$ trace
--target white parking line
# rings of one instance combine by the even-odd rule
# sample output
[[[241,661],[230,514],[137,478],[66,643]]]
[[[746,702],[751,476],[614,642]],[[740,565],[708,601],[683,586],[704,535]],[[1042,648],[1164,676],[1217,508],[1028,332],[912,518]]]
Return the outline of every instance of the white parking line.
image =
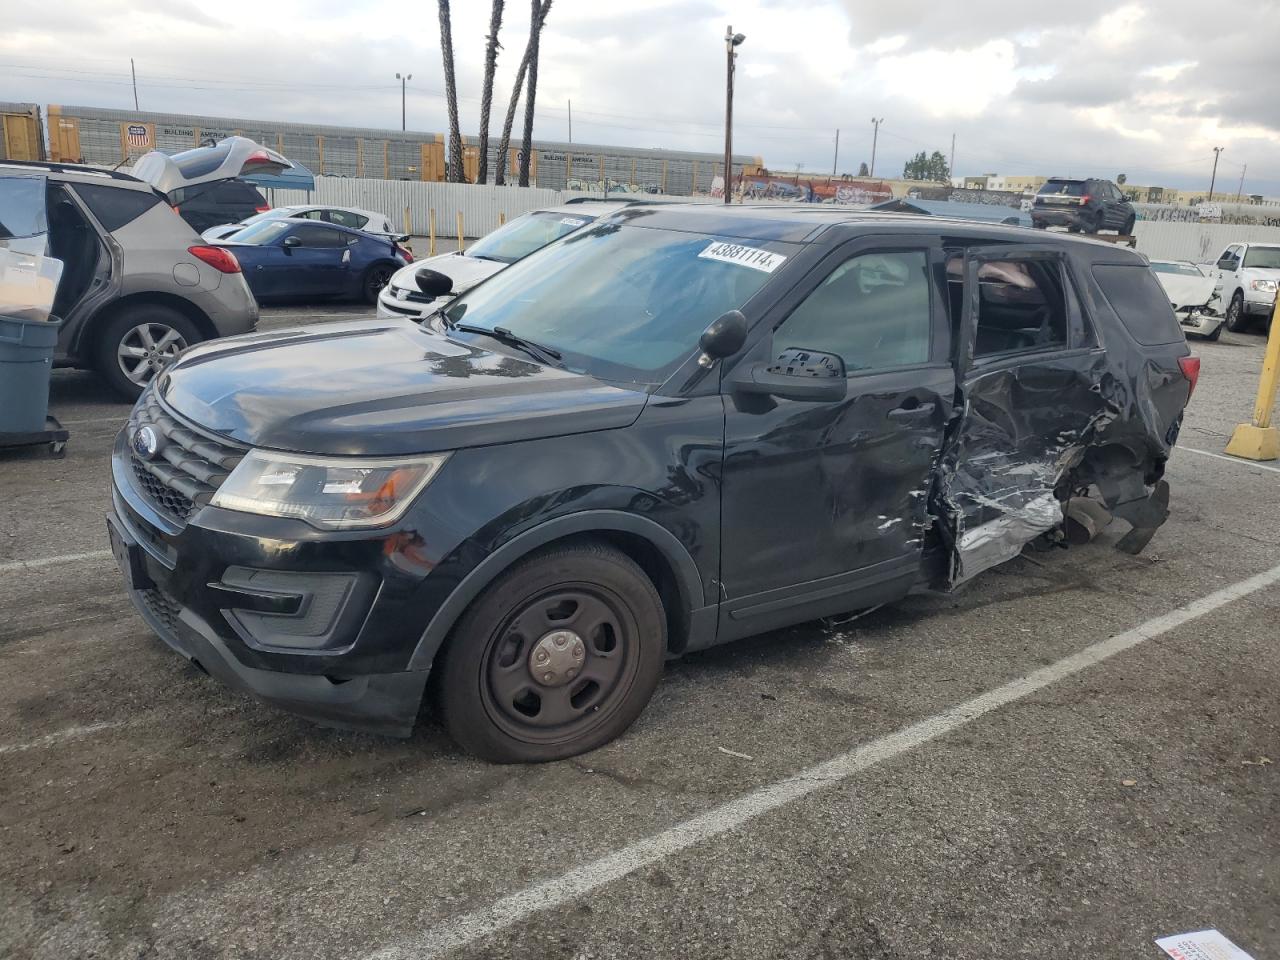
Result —
[[[79,739],[106,730],[125,726],[134,721],[104,721],[98,723],[82,726],[72,727],[23,743],[0,745],[0,755],[22,752],[54,745],[68,740]]]
[[[664,831],[638,841],[565,874],[513,893],[478,911],[441,922],[412,937],[374,952],[366,960],[426,960],[475,943],[542,912],[569,902],[636,871],[745,824],[754,819],[930,741],[1149,640],[1280,581],[1280,565],[1222,589],[1012,681],[939,714],[854,749],[783,780],[762,787]]]
[[[1180,450],[1234,463],[1274,472],[1280,473],[1280,468],[1245,459],[1184,446],[1177,446],[1174,450]]]
[[[89,560],[100,560],[112,557],[112,552],[108,550],[96,550],[74,554],[46,557],[29,560],[7,561],[0,564],[0,574],[38,569],[46,567]]]

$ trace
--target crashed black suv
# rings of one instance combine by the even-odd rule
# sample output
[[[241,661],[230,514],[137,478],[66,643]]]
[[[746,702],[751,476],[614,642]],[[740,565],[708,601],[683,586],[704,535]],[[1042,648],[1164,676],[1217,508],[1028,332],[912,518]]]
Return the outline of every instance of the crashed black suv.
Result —
[[[1198,371],[1166,298],[1141,257],[1124,249],[1011,228],[916,217],[770,208],[666,205],[623,209],[511,266],[425,319],[327,325],[205,344],[190,350],[143,395],[114,447],[111,540],[138,611],[169,646],[232,685],[322,723],[407,735],[426,696],[458,743],[500,762],[560,759],[601,745],[628,728],[654,692],[665,658],[818,617],[892,601],[921,585],[948,589],[1017,554],[1031,539],[1061,531],[1072,498],[1093,497],[1132,526],[1119,545],[1139,551],[1167,516],[1168,489],[1161,477]]]

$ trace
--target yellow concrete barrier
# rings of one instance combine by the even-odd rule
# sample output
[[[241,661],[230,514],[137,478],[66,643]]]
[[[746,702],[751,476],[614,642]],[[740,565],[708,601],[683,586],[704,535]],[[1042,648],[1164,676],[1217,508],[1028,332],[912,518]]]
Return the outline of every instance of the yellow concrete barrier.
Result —
[[[464,226],[463,213],[459,210],[456,215],[457,223],[457,230],[458,252],[465,250],[464,239]]]
[[[434,209],[429,209],[429,241],[428,256],[434,257],[436,254],[436,215]]]
[[[1228,454],[1253,460],[1274,460],[1280,457],[1280,434],[1271,422],[1277,395],[1277,387],[1280,382],[1280,297],[1277,297],[1270,325],[1269,333],[1252,421],[1246,424],[1238,424],[1224,452]]]

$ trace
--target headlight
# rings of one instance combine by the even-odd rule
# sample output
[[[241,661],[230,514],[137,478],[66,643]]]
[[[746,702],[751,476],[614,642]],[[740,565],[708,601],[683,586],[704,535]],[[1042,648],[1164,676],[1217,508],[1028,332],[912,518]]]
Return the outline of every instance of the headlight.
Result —
[[[212,498],[211,505],[237,511],[300,519],[321,529],[331,530],[385,526],[396,521],[447,460],[447,453],[401,458],[326,458],[253,450],[237,465]]]
[[[1257,291],[1269,293],[1275,293],[1277,288],[1276,281],[1272,280],[1263,279],[1261,280],[1255,280],[1251,281],[1251,288]]]

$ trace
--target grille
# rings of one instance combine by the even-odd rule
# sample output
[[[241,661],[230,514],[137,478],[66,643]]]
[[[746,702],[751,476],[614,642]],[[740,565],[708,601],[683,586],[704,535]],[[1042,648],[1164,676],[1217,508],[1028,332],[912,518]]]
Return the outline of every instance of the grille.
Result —
[[[130,452],[131,464],[138,489],[147,501],[170,518],[183,523],[201,506],[206,504],[244,454],[243,450],[213,441],[187,428],[163,410],[153,392],[149,391],[134,414],[130,433],[145,425],[153,426],[162,440],[155,459],[145,460]]]
[[[175,633],[178,620],[182,608],[176,599],[158,589],[141,590],[141,599],[150,614],[158,621],[171,633]]]

